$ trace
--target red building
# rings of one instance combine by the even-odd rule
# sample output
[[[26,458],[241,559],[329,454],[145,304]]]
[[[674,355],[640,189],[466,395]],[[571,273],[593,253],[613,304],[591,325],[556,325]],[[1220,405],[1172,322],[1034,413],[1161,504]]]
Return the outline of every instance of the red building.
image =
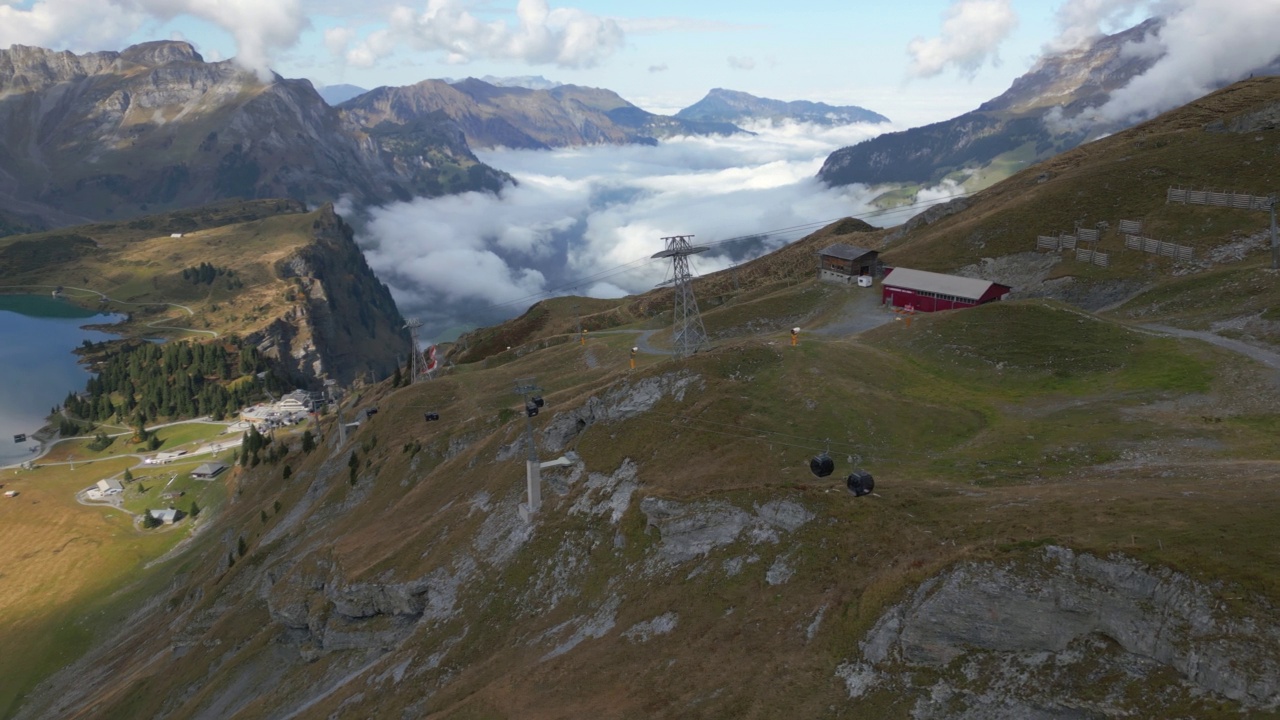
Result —
[[[883,292],[882,301],[896,307],[912,306],[917,312],[929,312],[970,307],[1001,299],[1010,291],[1011,287],[988,281],[904,268],[895,268],[888,271],[882,283]]]

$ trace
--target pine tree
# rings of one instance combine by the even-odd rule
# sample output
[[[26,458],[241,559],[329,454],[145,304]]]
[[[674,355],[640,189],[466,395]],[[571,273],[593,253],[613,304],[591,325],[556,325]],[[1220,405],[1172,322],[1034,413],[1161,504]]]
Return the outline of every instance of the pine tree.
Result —
[[[201,509],[196,502],[197,501],[192,500],[188,514],[190,517],[195,518],[199,515]]]
[[[316,448],[315,438],[310,429],[304,431],[302,438],[302,451],[306,454],[310,453]]]

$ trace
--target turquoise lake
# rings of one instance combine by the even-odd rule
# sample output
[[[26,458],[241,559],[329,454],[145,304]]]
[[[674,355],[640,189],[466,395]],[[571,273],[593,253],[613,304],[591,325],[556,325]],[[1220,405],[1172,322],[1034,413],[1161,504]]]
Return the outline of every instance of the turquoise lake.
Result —
[[[0,466],[23,462],[33,456],[27,448],[36,442],[14,443],[13,436],[20,433],[31,434],[43,426],[51,408],[62,403],[69,391],[83,391],[90,376],[72,351],[86,339],[95,342],[116,337],[106,333],[83,329],[84,325],[112,323],[116,316],[89,311],[49,296],[0,295],[0,447]]]

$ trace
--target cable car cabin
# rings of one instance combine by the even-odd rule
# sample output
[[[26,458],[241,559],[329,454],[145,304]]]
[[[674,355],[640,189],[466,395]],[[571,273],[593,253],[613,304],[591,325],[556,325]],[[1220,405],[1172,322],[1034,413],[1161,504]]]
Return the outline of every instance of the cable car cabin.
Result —
[[[858,284],[858,277],[873,277],[878,273],[879,265],[878,252],[841,243],[836,243],[818,252],[819,258],[818,278],[822,281],[848,285],[870,286]]]
[[[893,307],[910,307],[920,313],[971,307],[989,302],[1000,300],[1011,291],[1011,287],[990,281],[898,267],[887,271],[882,284],[882,304],[888,304]]]
[[[872,493],[875,486],[874,480],[871,474],[865,471],[858,470],[847,476],[846,481],[848,490],[856,497],[861,497]]]
[[[16,434],[12,437],[14,437],[14,443],[20,443],[25,442],[27,438],[27,434]]]
[[[809,465],[812,473],[817,477],[822,478],[830,476],[834,471],[835,466],[833,459],[824,453],[811,459]]]
[[[440,415],[435,412],[428,412],[424,414],[424,420],[428,422],[437,421],[440,419]]]

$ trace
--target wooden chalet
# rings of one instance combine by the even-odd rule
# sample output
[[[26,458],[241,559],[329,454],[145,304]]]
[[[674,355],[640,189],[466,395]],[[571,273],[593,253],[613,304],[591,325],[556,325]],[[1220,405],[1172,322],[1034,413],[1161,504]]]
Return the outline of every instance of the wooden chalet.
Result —
[[[856,284],[858,277],[875,277],[879,266],[878,251],[870,250],[837,242],[819,251],[819,280],[843,284]]]

